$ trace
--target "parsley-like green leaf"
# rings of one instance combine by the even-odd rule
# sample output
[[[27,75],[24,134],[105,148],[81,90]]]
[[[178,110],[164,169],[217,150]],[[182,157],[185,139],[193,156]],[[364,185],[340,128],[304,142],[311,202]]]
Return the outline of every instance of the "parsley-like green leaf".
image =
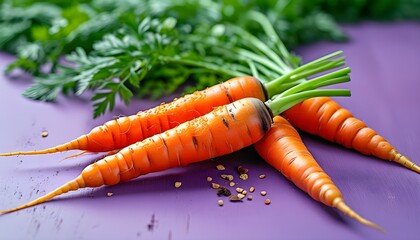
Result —
[[[188,92],[207,87],[233,76],[244,75],[256,75],[264,82],[285,73],[299,64],[300,59],[286,50],[304,44],[324,39],[339,41],[346,40],[345,35],[336,20],[349,22],[365,19],[420,19],[420,0],[403,0],[397,1],[379,0],[367,1],[305,0],[284,1],[272,0],[261,1],[227,0],[150,0],[144,1],[122,0],[81,0],[65,1],[55,0],[44,2],[30,0],[0,1],[0,50],[16,54],[16,60],[6,68],[7,73],[17,68],[34,75],[34,83],[23,93],[27,97],[38,100],[52,101],[60,94],[73,94],[77,97],[88,91],[93,95],[94,118],[113,108],[117,97],[121,98],[127,105],[134,96],[157,98],[175,91],[186,83]]]

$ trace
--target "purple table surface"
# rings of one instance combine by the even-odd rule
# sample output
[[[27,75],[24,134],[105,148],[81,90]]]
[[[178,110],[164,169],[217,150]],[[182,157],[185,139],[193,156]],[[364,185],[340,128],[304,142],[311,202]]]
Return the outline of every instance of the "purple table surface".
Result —
[[[220,158],[145,176],[123,184],[95,189],[85,189],[63,195],[47,203],[6,215],[0,216],[0,239],[251,239],[417,239],[420,234],[420,176],[396,164],[368,157],[313,136],[302,134],[304,141],[319,163],[341,190],[347,203],[360,214],[387,229],[385,234],[361,224],[341,213],[314,201],[261,159],[251,147]],[[390,141],[401,152],[420,165],[420,113],[419,109],[420,97],[420,23],[369,23],[343,27],[352,39],[346,43],[321,43],[300,48],[298,52],[306,62],[336,50],[343,50],[347,60],[347,65],[352,68],[352,82],[339,86],[349,88],[352,92],[352,98],[337,98],[338,102]],[[21,96],[22,91],[30,85],[30,78],[7,76],[0,75],[0,105],[1,121],[0,152],[40,149],[67,141],[118,115],[127,115],[155,106],[160,102],[143,100],[134,101],[129,107],[119,104],[113,112],[92,121],[91,107],[87,97],[81,99],[60,97],[56,103],[43,103],[29,100]],[[7,209],[25,203],[54,189],[63,183],[77,176],[86,165],[98,159],[101,155],[87,155],[64,161],[60,161],[73,152],[36,156],[18,156],[0,159],[0,209]],[[221,173],[233,174],[238,186],[248,189],[254,185],[253,200],[233,203],[222,197],[218,197],[205,178],[211,176],[214,182],[226,184],[220,177]],[[249,169],[249,180],[240,180],[235,170],[239,164]],[[12,56],[0,53],[0,72],[13,60]],[[219,171],[214,167],[220,163],[226,167],[226,171]],[[224,207],[218,206],[217,199],[225,199]],[[264,198],[271,198],[271,205],[264,205]],[[182,182],[180,189],[173,186],[177,180]],[[49,137],[40,137],[43,131],[49,131]],[[263,189],[269,193],[264,197],[259,194]],[[161,101],[170,101],[175,96],[169,96]],[[266,174],[266,179],[259,179],[259,174]]]

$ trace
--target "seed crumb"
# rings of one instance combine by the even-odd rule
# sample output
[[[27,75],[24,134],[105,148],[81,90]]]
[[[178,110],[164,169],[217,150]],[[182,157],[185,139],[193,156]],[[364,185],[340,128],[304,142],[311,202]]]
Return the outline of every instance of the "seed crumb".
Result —
[[[251,192],[251,193],[255,191],[255,188],[254,187],[250,187],[249,191]]]
[[[216,183],[212,183],[212,187],[213,189],[217,189],[221,186],[220,185]]]
[[[221,200],[218,200],[218,204],[219,206],[223,206],[224,203],[223,200],[219,199]]]
[[[239,194],[240,193],[243,191],[243,188],[241,188],[237,187],[236,190]]]
[[[229,185],[231,187],[235,186],[235,182],[230,182]]]
[[[237,195],[239,199],[242,199],[246,196],[240,193],[238,194]]]
[[[213,180],[212,177],[207,177],[207,181],[210,182]]]
[[[229,196],[229,200],[233,202],[237,202],[242,201],[243,196],[242,199],[239,195],[238,197],[239,194],[236,195],[233,195]]]
[[[253,198],[253,196],[252,195],[248,195],[247,198],[248,200],[252,200]]]
[[[245,174],[248,173],[249,170],[248,169],[241,166],[239,166],[237,167],[237,171],[241,176],[241,174]]]
[[[262,191],[260,192],[262,196],[264,196],[268,193],[266,191]]]
[[[175,187],[178,188],[182,185],[182,182],[177,181],[176,183],[175,181]]]
[[[217,195],[219,196],[221,195],[226,196],[230,196],[231,194],[230,190],[223,186],[221,186],[218,188]]]
[[[244,173],[239,176],[241,178],[239,179],[246,180],[248,179],[248,174]]]
[[[223,165],[219,164],[216,166],[217,170],[225,170],[225,167]]]
[[[267,200],[266,198],[264,202],[267,206],[268,205],[271,203],[271,200],[267,198]]]
[[[107,195],[109,197],[110,197],[114,194],[112,192],[108,192]]]
[[[261,179],[263,179],[267,176],[265,174],[261,174],[259,177]]]
[[[43,131],[41,134],[41,136],[45,138],[46,137],[50,134],[46,131]]]
[[[241,193],[244,195],[248,194],[247,193],[246,189],[245,191],[244,189]]]

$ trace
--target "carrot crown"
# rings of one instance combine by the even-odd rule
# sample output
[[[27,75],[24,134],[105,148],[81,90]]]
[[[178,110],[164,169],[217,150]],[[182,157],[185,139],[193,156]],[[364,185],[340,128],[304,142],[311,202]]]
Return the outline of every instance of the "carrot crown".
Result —
[[[275,96],[271,99],[266,102],[266,104],[272,111],[273,115],[277,115],[288,109],[294,105],[300,102],[313,97],[326,96],[350,96],[350,91],[345,89],[318,89],[318,88],[331,85],[350,81],[350,77],[347,75],[351,72],[349,68],[344,68],[322,76],[306,81],[288,89],[280,94]]]

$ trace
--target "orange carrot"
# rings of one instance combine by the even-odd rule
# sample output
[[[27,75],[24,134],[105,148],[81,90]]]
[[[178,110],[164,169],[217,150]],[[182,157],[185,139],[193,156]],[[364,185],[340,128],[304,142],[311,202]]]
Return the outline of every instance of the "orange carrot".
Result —
[[[383,231],[381,227],[363,218],[350,208],[345,202],[340,191],[330,178],[322,169],[305,146],[295,128],[286,120],[282,117],[276,115],[272,126],[263,139],[254,144],[255,149],[263,159],[280,172],[302,190],[307,193],[314,199],[328,206],[337,208],[338,210],[364,224]]]
[[[63,193],[85,187],[98,187],[104,185],[113,185],[123,181],[127,181],[145,174],[185,165],[231,153],[253,144],[262,138],[271,126],[273,116],[279,114],[294,104],[311,97],[320,96],[347,96],[351,93],[346,90],[311,90],[317,86],[305,81],[304,86],[298,86],[301,91],[287,96],[278,96],[272,100],[264,102],[256,98],[244,98],[224,106],[217,107],[209,113],[179,125],[162,133],[157,134],[140,142],[127,146],[117,153],[106,157],[86,167],[78,177],[53,191],[31,202],[9,210],[1,211],[0,213],[8,213],[44,202]]]
[[[9,210],[1,211],[0,213],[8,213],[44,202],[58,195],[85,187],[98,187],[104,185],[112,185],[138,177],[145,174],[185,165],[227,154],[253,144],[262,138],[271,126],[272,118],[271,112],[262,101],[255,98],[244,98],[228,105],[222,106],[203,116],[182,124],[165,132],[153,136],[142,141],[124,148],[116,154],[108,156],[86,167],[78,177],[53,191],[27,204]]]
[[[246,76],[233,78],[227,81],[204,90],[187,95],[172,102],[167,104],[163,104],[152,109],[140,112],[135,115],[120,118],[109,121],[104,124],[93,129],[87,134],[81,136],[69,142],[43,150],[10,152],[11,153],[0,153],[1,156],[45,154],[73,150],[83,150],[86,152],[105,152],[120,149],[141,140],[172,128],[182,123],[203,115],[209,112],[215,107],[224,105],[246,97],[253,97],[265,101],[287,89],[302,82],[301,79],[324,71],[334,69],[344,65],[344,59],[331,59],[343,53],[340,51],[322,57],[295,69],[290,70],[287,74],[283,75],[278,78],[264,84],[255,78]],[[350,70],[345,68],[320,77],[335,79],[347,74]]]
[[[203,115],[209,112],[215,107],[224,105],[246,97],[252,97],[257,98],[264,102],[267,98],[267,94],[261,82],[252,77],[236,77],[222,83],[192,94],[187,95],[167,104],[163,104],[151,109],[139,112],[135,115],[123,117],[106,122],[104,125],[96,127],[87,134],[83,135],[72,141],[48,149],[23,152],[0,153],[0,156],[25,155],[30,155],[52,153],[77,149],[92,152],[100,152],[109,151],[122,148],[139,141],[172,128],[182,123]]]
[[[378,134],[372,129],[366,126],[364,122],[356,118],[347,110],[343,108],[329,97],[317,97],[302,102],[294,106],[283,113],[292,125],[301,130],[321,137],[325,139],[339,144],[345,147],[354,149],[365,155],[372,155],[384,160],[394,161],[420,174],[420,168],[418,165],[399,153],[388,141]]]

